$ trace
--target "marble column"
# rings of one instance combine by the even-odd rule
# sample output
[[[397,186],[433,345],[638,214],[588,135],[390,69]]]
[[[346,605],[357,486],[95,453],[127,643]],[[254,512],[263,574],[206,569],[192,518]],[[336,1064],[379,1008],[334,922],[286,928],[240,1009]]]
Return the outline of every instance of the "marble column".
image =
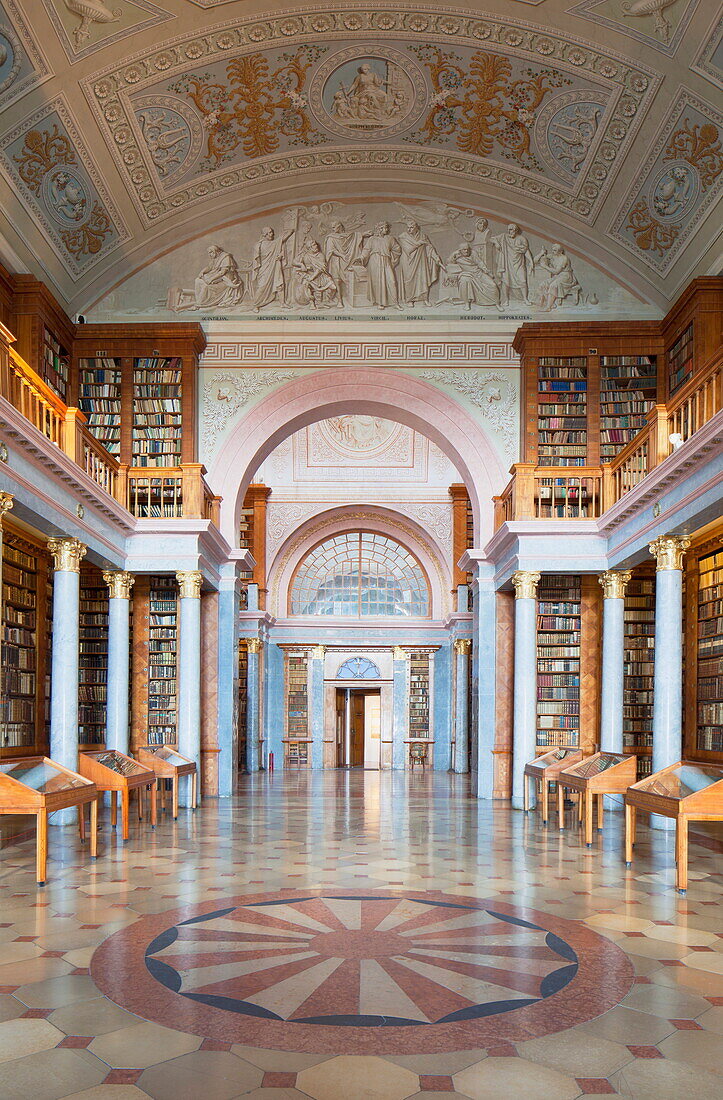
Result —
[[[459,639],[454,642],[455,662],[455,746],[454,769],[455,773],[465,773],[469,770],[468,755],[469,691],[469,658],[471,643],[469,639]]]
[[[259,770],[260,707],[260,661],[262,642],[258,639],[248,639],[246,643],[247,649],[247,672],[246,747],[246,766],[249,772],[255,772]]]
[[[405,769],[405,761],[408,754],[408,747],[404,742],[409,736],[409,696],[408,673],[408,653],[401,647],[395,646],[393,650],[393,716],[392,739],[392,768],[400,770]]]
[[[324,739],[324,671],[325,645],[316,645],[310,652],[308,663],[308,700],[310,720],[310,735],[313,740],[310,746],[310,765],[312,769],[323,769]]]
[[[652,770],[656,772],[682,758],[682,712],[683,626],[682,622],[683,558],[691,540],[688,536],[661,536],[650,543],[649,550],[657,559],[656,587],[654,681]],[[665,828],[669,827],[669,820],[653,815],[650,824]]]
[[[512,806],[516,809],[524,809],[524,769],[526,764],[535,757],[536,740],[537,690],[536,659],[536,592],[541,573],[528,571],[516,571],[511,578],[515,591],[514,697],[513,726],[513,761]],[[534,795],[529,804],[534,805]]]
[[[476,677],[475,672],[475,657],[473,653],[473,692],[476,684],[476,697],[474,702],[477,733],[476,740],[476,760],[472,762],[477,774],[477,797],[492,800],[495,779],[496,712],[497,702],[496,682],[497,640],[497,602],[494,584],[494,567],[487,563],[479,562],[477,566],[476,591],[474,605],[474,630],[476,662]]]
[[[76,538],[49,538],[47,546],[54,563],[50,720],[50,757],[70,770],[78,771],[78,693],[79,669],[79,613],[80,563],[88,548]],[[67,824],[76,819],[76,810],[61,810],[50,817],[52,824]]]
[[[129,750],[129,696],[130,674],[130,619],[129,615],[131,594],[134,578],[128,571],[105,571],[102,576],[109,589],[108,658],[106,720],[106,746],[127,754]],[[152,668],[147,674],[152,675]]]
[[[235,562],[228,562],[221,565],[219,585],[217,634],[218,650],[218,758],[219,797],[229,797],[236,793],[239,771],[239,622],[239,593],[240,583]]]
[[[599,578],[604,597],[603,609],[601,716],[600,746],[603,751],[621,753],[623,749],[624,648],[624,633],[625,591],[631,577],[631,571],[605,571]]]
[[[179,752],[195,761],[198,769],[198,786],[199,800],[202,786],[201,776],[201,594],[202,574],[198,571],[176,572],[180,593],[178,676],[178,696],[177,740]],[[187,777],[180,785],[179,800],[180,806],[191,807],[191,777]]]

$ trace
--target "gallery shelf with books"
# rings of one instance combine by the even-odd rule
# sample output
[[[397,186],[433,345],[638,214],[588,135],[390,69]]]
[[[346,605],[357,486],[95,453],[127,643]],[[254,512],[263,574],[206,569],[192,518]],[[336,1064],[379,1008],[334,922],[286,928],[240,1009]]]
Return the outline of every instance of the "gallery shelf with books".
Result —
[[[309,761],[309,720],[308,697],[308,655],[306,651],[298,650],[286,651],[286,711],[285,754],[286,762],[293,766],[307,765]]]
[[[694,366],[694,348],[693,323],[687,326],[670,347],[667,354],[668,364],[668,392],[671,396],[689,379],[693,372]]]
[[[697,749],[707,753],[723,753],[723,551],[718,551],[701,558],[699,562],[697,662]]]
[[[651,571],[641,571],[632,577],[626,589],[624,613],[624,674],[623,697],[623,752],[637,755],[639,779],[651,773],[653,734],[652,730],[655,639],[655,574]]]
[[[580,669],[582,604],[581,581],[579,576],[544,574],[538,584],[537,635],[537,728],[536,743],[538,751],[546,751],[553,747],[577,747],[580,743]]]
[[[41,546],[14,532],[6,519],[2,543],[2,682],[2,697],[0,703],[0,757],[42,752],[46,750],[50,678],[48,625],[50,620],[48,607],[49,567],[47,556]]]
[[[177,733],[177,676],[179,597],[178,586],[175,576],[152,576],[149,583],[148,624],[148,736],[147,741],[148,745],[175,744]]]
[[[81,748],[102,746],[105,741],[108,665],[108,635],[109,593],[100,571],[84,563],[81,569],[79,615],[79,693],[78,738]]]
[[[540,357],[538,376],[538,464],[542,466],[585,466],[587,461],[587,359],[583,357]]]
[[[87,416],[87,428],[114,458],[120,459],[121,429],[121,409],[122,378],[120,358],[89,357],[79,359],[79,408]]]
[[[410,650],[408,665],[409,671],[409,739],[420,738],[430,739],[431,735],[430,715],[431,711],[431,656],[429,651],[421,650]]]
[[[238,767],[241,772],[247,771],[247,709],[248,687],[248,649],[246,639],[241,638],[238,644]]]
[[[62,344],[60,339],[46,326],[44,326],[41,354],[41,377],[64,402],[68,394],[68,389],[70,362],[70,351]]]
[[[132,465],[171,467],[180,465],[182,458],[182,365],[179,357],[163,358],[134,358],[132,454]]]
[[[603,355],[600,359],[600,462],[610,462],[646,425],[646,417],[657,401],[657,364],[655,356],[627,355]]]

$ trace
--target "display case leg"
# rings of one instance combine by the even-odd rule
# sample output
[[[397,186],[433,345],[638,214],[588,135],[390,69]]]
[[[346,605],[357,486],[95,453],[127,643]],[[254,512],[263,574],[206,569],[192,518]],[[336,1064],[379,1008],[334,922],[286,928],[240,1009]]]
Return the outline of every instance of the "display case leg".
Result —
[[[86,837],[85,822],[84,805],[80,804],[77,808],[78,816],[79,837],[80,837],[81,844],[85,842]]]
[[[598,812],[597,824],[598,832],[602,832],[604,824],[604,794],[597,795],[597,814]]]
[[[123,843],[127,843],[129,836],[129,792],[127,789],[121,792],[122,833]]]
[[[548,822],[549,798],[549,785],[546,779],[543,777],[541,784],[542,789],[541,793],[542,797],[542,813],[543,825],[547,826]]]
[[[688,866],[688,823],[685,817],[679,816],[676,821],[676,845],[678,858],[676,868],[676,885],[679,892],[684,894],[687,890]]]
[[[117,827],[117,792],[111,790],[110,795],[110,808],[111,826],[114,831]]]
[[[557,797],[558,807],[558,825],[559,831],[564,831],[564,789],[562,784],[558,783]]]
[[[98,801],[96,797],[90,804],[90,855],[92,860],[97,860],[98,821]]]
[[[585,839],[586,847],[590,848],[592,846],[593,824],[593,803],[594,797],[591,791],[587,791],[584,796],[585,822]]]
[[[197,795],[198,789],[197,776],[197,772],[195,770],[192,774],[192,793],[191,802],[193,810],[197,809],[198,801]]]
[[[155,830],[157,823],[157,810],[156,787],[155,779],[154,782],[149,786],[148,790],[150,801],[150,814],[151,828]]]
[[[625,853],[626,867],[630,869],[632,862],[635,818],[636,809],[631,804],[625,803]]]
[[[172,812],[174,821],[176,821],[178,817],[179,802],[178,795],[178,785],[179,781],[177,775],[171,780],[172,786]]]
[[[46,811],[42,810],[37,813],[36,860],[36,877],[38,886],[45,886],[47,866],[47,842],[48,816]]]

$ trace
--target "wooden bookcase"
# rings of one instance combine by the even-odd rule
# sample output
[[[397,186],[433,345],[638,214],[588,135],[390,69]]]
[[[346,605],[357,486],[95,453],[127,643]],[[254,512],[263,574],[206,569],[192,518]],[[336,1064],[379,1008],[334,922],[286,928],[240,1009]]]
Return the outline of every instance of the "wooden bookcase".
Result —
[[[248,690],[248,651],[246,639],[241,638],[238,644],[238,771],[247,772],[247,712]]]
[[[51,573],[44,545],[31,539],[26,533],[17,531],[6,517],[4,522],[3,543],[2,642],[2,700],[0,704],[0,758],[47,752],[49,728],[50,658],[49,634],[51,615],[48,604]]]
[[[539,356],[538,361],[538,464],[545,466],[583,466],[587,464],[587,425],[588,375],[587,358],[583,356]]]
[[[657,401],[657,358],[650,355],[601,355],[600,363],[600,462],[610,462],[646,425],[646,417]]]
[[[108,638],[109,592],[101,571],[88,564],[82,563],[80,577],[79,630],[79,686],[78,739],[80,749],[102,747],[105,743],[108,666]]]
[[[431,739],[431,685],[430,652],[423,650],[411,650],[409,654],[408,668],[409,672],[409,739],[422,738]]]
[[[131,682],[132,714],[131,751],[145,745],[175,745],[177,740],[177,694],[179,593],[175,575],[137,576],[133,591],[132,646],[132,678]]]
[[[121,357],[109,357],[105,358],[93,356],[78,359],[78,406],[86,416],[88,429],[114,458],[120,460],[122,390]]]
[[[9,327],[17,338],[16,349],[54,392],[68,405],[76,404],[71,398],[72,353],[76,327],[45,285],[29,275],[12,275],[11,280],[13,289],[12,312]]]
[[[677,396],[686,384],[720,347],[723,334],[723,278],[704,277],[693,280],[668,313],[661,326],[666,366],[665,390],[663,400],[673,395]]]
[[[285,733],[286,743],[285,757],[288,763],[308,765],[309,758],[308,655],[306,651],[288,649],[285,653],[286,661],[286,729]]]
[[[639,780],[649,774],[652,766],[652,748],[653,694],[655,639],[655,574],[652,567],[637,570],[628,585],[625,596],[624,623],[623,751],[637,755]]]
[[[684,732],[684,755],[686,759],[723,765],[723,523],[719,523],[689,549],[684,560],[684,705],[683,710]]]

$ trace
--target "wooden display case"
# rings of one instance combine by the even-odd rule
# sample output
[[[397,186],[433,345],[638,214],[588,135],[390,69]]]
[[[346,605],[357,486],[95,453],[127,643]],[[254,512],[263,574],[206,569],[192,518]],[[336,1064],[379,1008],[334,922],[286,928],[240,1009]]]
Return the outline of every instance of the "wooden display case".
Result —
[[[626,866],[631,868],[636,824],[636,811],[641,810],[674,819],[676,824],[676,887],[681,894],[687,891],[688,865],[688,825],[690,821],[723,821],[723,767],[682,760],[632,785],[625,794],[626,838]]]
[[[117,812],[116,795],[121,793],[122,833],[124,843],[129,839],[129,804],[131,791],[146,789],[150,791],[151,817],[151,826],[155,829],[157,818],[157,810],[155,792],[156,777],[153,771],[115,749],[79,753],[79,769],[80,774],[93,781],[99,792],[111,792],[111,824],[115,829]]]
[[[162,807],[165,808],[165,801],[163,781],[168,780],[172,783],[172,805],[173,819],[178,820],[178,790],[180,777],[191,776],[192,791],[191,796],[191,804],[194,811],[197,806],[197,767],[194,761],[184,756],[171,747],[164,745],[147,745],[138,747],[135,754],[140,764],[153,771],[160,783]]]
[[[636,781],[637,758],[631,754],[625,755],[606,752],[597,752],[558,773],[558,807],[559,829],[564,829],[564,789],[578,790],[582,798],[586,846],[591,848],[593,829],[593,799],[597,795],[598,823],[598,832],[603,828],[603,794],[624,794],[630,785]]]
[[[541,789],[542,817],[543,824],[547,825],[549,816],[549,801],[550,785],[556,782],[560,772],[583,759],[583,754],[581,750],[575,747],[558,747],[547,752],[526,764],[524,771],[525,780],[524,787],[524,809],[527,813],[530,808],[530,784],[528,780],[532,780],[536,789],[539,782]]]
[[[0,814],[35,815],[37,822],[36,847],[36,877],[39,886],[45,886],[47,869],[48,814],[65,808],[78,807],[80,814],[84,804],[90,802],[90,853],[92,860],[97,858],[97,803],[98,789],[93,781],[68,769],[43,755],[0,762]]]

